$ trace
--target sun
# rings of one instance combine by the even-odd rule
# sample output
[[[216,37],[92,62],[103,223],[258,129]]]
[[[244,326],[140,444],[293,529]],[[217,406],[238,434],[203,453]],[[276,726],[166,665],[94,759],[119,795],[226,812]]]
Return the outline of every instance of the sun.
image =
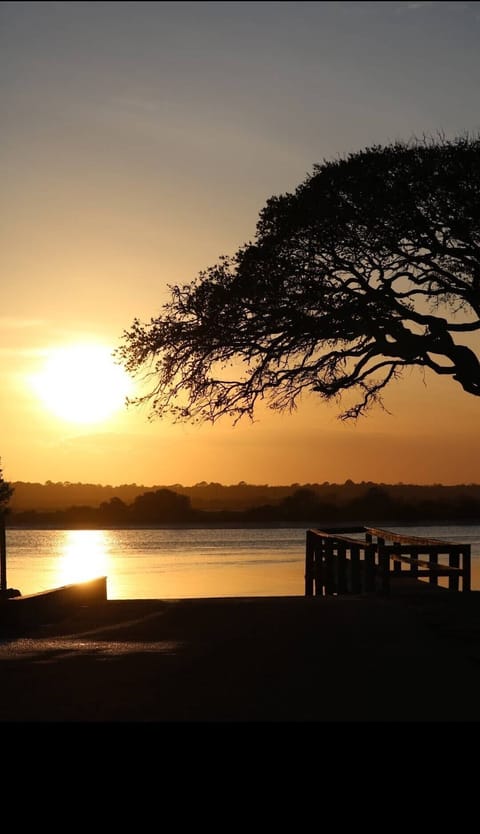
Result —
[[[114,362],[111,348],[98,344],[75,344],[51,350],[42,369],[32,380],[34,389],[42,402],[56,416],[67,421],[82,424],[99,423],[108,419],[125,406],[126,397],[132,392],[132,381],[123,368]]]

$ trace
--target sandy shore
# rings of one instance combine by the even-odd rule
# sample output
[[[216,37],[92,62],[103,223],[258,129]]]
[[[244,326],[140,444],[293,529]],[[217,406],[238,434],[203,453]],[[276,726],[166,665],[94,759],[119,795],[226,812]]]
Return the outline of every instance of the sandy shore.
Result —
[[[436,721],[477,721],[480,714],[480,595],[440,594],[441,600],[345,597],[322,599],[295,597],[159,600],[114,600],[83,607],[63,621],[15,634],[4,632],[0,640],[0,714],[3,722],[126,722]]]

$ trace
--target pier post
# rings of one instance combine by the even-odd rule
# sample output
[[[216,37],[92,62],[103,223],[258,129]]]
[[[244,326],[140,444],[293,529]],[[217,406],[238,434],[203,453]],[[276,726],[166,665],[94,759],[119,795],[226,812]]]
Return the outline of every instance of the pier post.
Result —
[[[0,511],[0,593],[6,592],[7,588],[6,561],[6,541],[5,520],[5,516],[4,512]]]
[[[429,581],[430,585],[438,586],[438,574],[435,570],[435,568],[438,564],[439,560],[439,555],[437,550],[431,550],[429,554],[429,561],[433,568],[430,574]]]
[[[462,553],[462,592],[471,590],[471,545],[467,545]]]
[[[458,592],[459,588],[459,577],[457,572],[450,574],[448,581],[449,590]],[[458,568],[460,564],[460,555],[458,550],[451,550],[449,554],[449,566],[451,567]]]
[[[354,594],[361,594],[361,584],[360,561],[360,545],[352,545],[350,550],[351,554],[351,592]]]
[[[305,596],[313,596],[314,568],[314,544],[312,531],[308,530],[306,536],[306,550],[305,573]]]

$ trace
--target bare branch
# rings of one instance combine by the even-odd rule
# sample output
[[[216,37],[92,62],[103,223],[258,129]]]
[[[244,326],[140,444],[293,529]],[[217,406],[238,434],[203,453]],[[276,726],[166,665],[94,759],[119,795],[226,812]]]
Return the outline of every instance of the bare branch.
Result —
[[[236,421],[245,415],[251,418],[260,399],[279,410],[292,410],[305,390],[315,391],[321,398],[338,400],[347,391],[358,401],[341,412],[341,419],[357,418],[375,404],[382,406],[382,392],[409,365],[448,375],[468,393],[480,397],[480,363],[473,349],[455,341],[456,334],[476,333],[480,327],[480,139],[462,138],[453,141],[397,143],[384,147],[377,146],[320,166],[291,194],[271,198],[260,214],[255,241],[244,245],[231,257],[223,257],[189,284],[170,286],[171,297],[159,316],[144,324],[135,319],[116,355],[130,373],[139,376],[145,389],[135,402],[150,405],[152,416],[168,415],[175,420],[216,420],[226,414]]]

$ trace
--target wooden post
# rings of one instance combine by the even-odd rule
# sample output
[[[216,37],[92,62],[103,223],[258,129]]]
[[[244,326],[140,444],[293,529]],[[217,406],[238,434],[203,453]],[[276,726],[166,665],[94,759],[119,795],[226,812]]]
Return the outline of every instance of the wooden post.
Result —
[[[334,559],[333,554],[333,542],[331,538],[328,538],[325,543],[325,551],[324,549],[325,557],[325,594],[330,595],[334,594],[336,590],[335,586],[334,567],[333,563]]]
[[[450,574],[448,584],[449,590],[456,591],[458,592],[459,588],[459,579],[458,572],[455,571],[453,574]],[[449,552],[449,566],[458,568],[460,564],[460,556],[458,550],[454,550]]]
[[[342,543],[338,543],[337,564],[337,594],[345,594],[347,591],[346,560],[346,546]]]
[[[429,556],[429,562],[433,567],[430,573],[429,582],[430,585],[438,586],[438,574],[435,569],[438,564],[439,559],[439,555],[437,550],[431,550]]]
[[[351,591],[353,594],[357,594],[361,593],[360,557],[360,549],[359,545],[352,545],[350,550],[351,552]]]
[[[365,548],[365,589],[367,593],[375,590],[375,546],[371,541],[371,536],[370,538],[370,543]]]
[[[376,573],[380,578],[380,588],[383,593],[383,549],[385,545],[385,539],[382,537],[377,535],[377,544],[376,551],[374,557],[374,563],[378,569]],[[375,580],[375,586],[377,590],[377,583]]]
[[[388,549],[385,545],[384,539],[379,539],[378,556],[381,587],[382,593],[388,594],[390,590],[390,561]]]
[[[6,542],[5,519],[5,513],[0,510],[0,592],[6,592],[7,588],[6,554]]]
[[[462,567],[463,571],[462,576],[462,591],[471,591],[471,546],[467,545],[462,553]]]
[[[314,552],[314,560],[315,596],[323,596],[323,581],[324,577],[323,575],[324,569],[323,565],[324,553],[324,538],[315,537]]]
[[[393,569],[395,574],[401,574],[402,570],[402,563],[399,559],[394,561]],[[401,556],[401,545],[397,545],[392,548],[392,553],[397,556]]]
[[[306,534],[306,549],[305,572],[305,595],[309,596],[313,595],[314,569],[313,532],[308,530]]]
[[[411,558],[410,569],[410,573],[412,577],[418,577],[418,560],[420,553],[419,548],[414,546],[410,546],[410,554]]]

